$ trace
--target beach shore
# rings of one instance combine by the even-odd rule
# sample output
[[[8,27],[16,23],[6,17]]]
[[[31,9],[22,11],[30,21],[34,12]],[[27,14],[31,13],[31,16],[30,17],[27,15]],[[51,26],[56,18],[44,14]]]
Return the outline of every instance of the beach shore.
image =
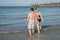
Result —
[[[60,26],[53,26],[55,27],[51,27],[43,29],[42,29],[40,34],[39,35],[36,31],[35,34],[31,37],[29,36],[28,31],[24,31],[26,30],[22,31],[20,30],[19,32],[15,32],[7,33],[1,33],[0,36],[0,40],[60,40]]]

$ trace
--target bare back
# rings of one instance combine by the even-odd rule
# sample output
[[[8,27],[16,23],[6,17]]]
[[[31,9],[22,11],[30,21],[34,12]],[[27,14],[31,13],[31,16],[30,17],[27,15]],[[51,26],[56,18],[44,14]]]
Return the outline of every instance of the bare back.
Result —
[[[35,15],[34,12],[30,12],[29,15],[29,20],[34,20],[35,19]]]
[[[41,16],[40,12],[36,12],[37,19],[39,19],[40,14]]]

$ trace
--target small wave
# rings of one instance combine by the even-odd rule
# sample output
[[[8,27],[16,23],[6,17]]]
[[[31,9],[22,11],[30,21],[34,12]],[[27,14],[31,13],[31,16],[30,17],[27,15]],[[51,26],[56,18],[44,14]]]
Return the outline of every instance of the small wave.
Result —
[[[60,15],[49,15],[45,16],[42,17],[53,17],[60,16]]]
[[[3,26],[14,25],[12,24],[1,24],[0,26],[2,27]]]
[[[42,25],[42,30],[51,31],[52,31],[55,30],[53,31],[60,30],[60,25],[44,25],[43,27]]]
[[[43,25],[41,30],[48,31],[55,31],[60,30],[60,25]],[[24,33],[29,31],[25,29],[20,29],[16,31],[10,31],[0,32],[0,34],[9,34],[12,33],[10,34],[19,33]],[[36,30],[36,29],[35,28],[35,30]]]
[[[26,30],[21,30],[19,31],[12,31],[0,32],[0,34],[10,34],[19,33],[23,33],[28,31]]]
[[[53,26],[51,25],[42,25],[42,29],[47,28]]]
[[[15,18],[17,19],[21,19],[19,20],[23,19],[26,19],[28,17],[21,17],[19,18]]]
[[[0,34],[6,34],[13,33],[20,32],[18,31],[14,31],[12,32],[0,32]]]
[[[13,31],[12,31],[0,32],[0,34],[10,34],[21,33],[27,33],[28,31],[29,30],[25,30],[21,29],[23,30]],[[41,29],[42,33],[44,31],[56,31],[60,30],[60,28],[56,29],[58,28],[52,28],[48,29],[50,28],[44,28],[46,29]],[[37,32],[37,30],[34,31]]]

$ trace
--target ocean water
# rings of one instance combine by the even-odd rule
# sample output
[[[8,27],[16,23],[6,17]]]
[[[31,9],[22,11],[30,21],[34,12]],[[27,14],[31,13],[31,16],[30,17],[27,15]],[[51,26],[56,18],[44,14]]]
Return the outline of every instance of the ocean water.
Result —
[[[22,29],[27,29],[27,25],[26,22],[27,16],[29,12],[31,7],[25,6],[13,7],[9,7],[5,6],[7,7],[0,7],[0,32],[2,32],[9,31],[7,32],[12,31],[16,31]],[[45,27],[47,27],[55,25],[60,25],[60,7],[39,7],[39,9],[44,19],[44,23],[41,22],[41,25]]]

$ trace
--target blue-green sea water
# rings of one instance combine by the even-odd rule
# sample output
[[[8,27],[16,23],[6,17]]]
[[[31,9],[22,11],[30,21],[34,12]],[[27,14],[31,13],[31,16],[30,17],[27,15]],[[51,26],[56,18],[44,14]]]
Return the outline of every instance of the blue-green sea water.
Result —
[[[11,7],[7,6],[3,7],[5,6],[1,6],[0,9],[0,32],[1,32],[5,31],[3,32],[7,31],[16,31],[22,29],[27,29],[27,25],[26,22],[27,16],[30,11],[30,8],[32,7],[27,6],[23,6],[15,7],[9,6]],[[41,21],[41,25],[45,27],[47,27],[55,25],[60,25],[60,7],[39,7],[39,11],[40,11],[44,19],[44,20],[43,24]]]

